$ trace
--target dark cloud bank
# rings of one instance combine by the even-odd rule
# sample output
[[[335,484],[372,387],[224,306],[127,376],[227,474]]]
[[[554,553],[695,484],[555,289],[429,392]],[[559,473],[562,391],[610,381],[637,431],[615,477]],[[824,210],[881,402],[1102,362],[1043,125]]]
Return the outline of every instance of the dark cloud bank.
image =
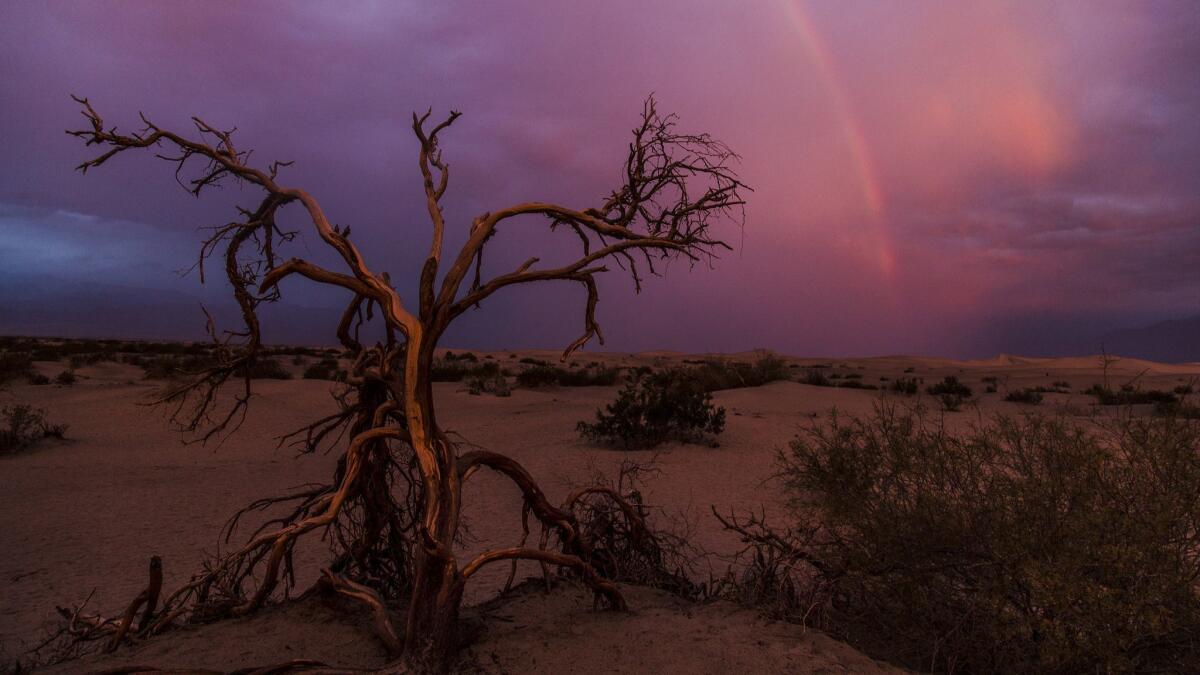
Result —
[[[1106,339],[1128,353],[1172,360],[1200,360],[1198,322],[1177,322],[1144,334],[1118,331],[1200,315],[1200,92],[1200,5],[1191,2],[943,3],[679,2],[655,3],[374,3],[347,9],[316,3],[6,3],[0,10],[0,129],[8,156],[0,166],[0,333],[187,338],[202,335],[201,302],[232,319],[220,284],[179,274],[192,264],[204,226],[225,221],[254,195],[232,186],[197,201],[176,187],[167,164],[127,157],[84,178],[71,170],[87,151],[61,131],[82,123],[68,93],[88,95],[112,123],[132,129],[141,109],[163,126],[184,127],[192,114],[232,127],[261,160],[295,159],[284,179],[316,194],[335,221],[352,226],[372,265],[412,284],[428,237],[408,116],[415,107],[465,112],[443,143],[453,171],[446,213],[459,242],[473,214],[532,198],[590,206],[614,186],[629,130],[643,97],[651,91],[690,128],[710,131],[740,150],[745,179],[755,187],[744,231],[728,231],[734,250],[711,269],[676,265],[639,294],[617,273],[604,280],[599,315],[612,349],[740,350],[758,347],[825,355],[908,353],[966,356],[1091,353]],[[447,343],[480,348],[561,346],[578,334],[582,298],[577,289],[543,287],[496,298],[457,327]],[[293,283],[269,316],[268,339],[326,344],[341,297]],[[496,272],[537,252],[562,252],[529,222],[489,263]],[[301,237],[293,253],[323,259],[316,241]],[[292,211],[287,220],[302,231],[302,214]]]

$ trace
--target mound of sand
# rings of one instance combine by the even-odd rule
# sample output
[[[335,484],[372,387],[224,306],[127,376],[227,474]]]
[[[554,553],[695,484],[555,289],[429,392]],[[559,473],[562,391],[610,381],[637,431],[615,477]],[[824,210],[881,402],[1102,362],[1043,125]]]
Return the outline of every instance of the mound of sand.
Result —
[[[900,673],[898,669],[872,660],[821,633],[795,625],[764,620],[755,613],[726,602],[693,604],[661,591],[637,587],[623,587],[630,608],[629,612],[594,611],[590,591],[566,582],[548,592],[538,583],[527,583],[507,595],[463,613],[470,643],[460,654],[456,673],[790,673]],[[260,667],[302,658],[316,660],[335,668],[368,669],[383,666],[388,659],[370,630],[370,618],[337,600],[309,599],[278,605],[251,617],[180,629],[111,655],[94,656],[47,669],[46,673],[71,673],[113,669],[137,665],[168,669],[227,670],[231,668]]]

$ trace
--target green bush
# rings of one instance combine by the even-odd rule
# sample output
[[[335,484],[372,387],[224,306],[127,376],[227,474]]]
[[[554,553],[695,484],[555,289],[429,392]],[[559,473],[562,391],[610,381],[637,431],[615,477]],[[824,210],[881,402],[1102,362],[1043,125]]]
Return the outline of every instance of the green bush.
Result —
[[[50,424],[45,418],[43,410],[35,409],[28,405],[18,404],[0,409],[0,455],[14,454],[31,447],[47,438],[63,439],[67,426]]]
[[[835,415],[792,442],[782,457],[782,472],[800,522],[783,534],[751,521],[750,534],[774,532],[776,539],[763,538],[735,586],[741,597],[755,599],[780,614],[815,625],[876,656],[921,671],[977,673],[1057,673],[1200,672],[1200,421],[1171,418],[1121,418],[1104,427],[1083,428],[1065,419],[1039,416],[999,417],[958,437],[914,414],[883,406],[867,419],[847,420]]]
[[[595,423],[579,422],[576,428],[582,436],[593,441],[618,445],[627,449],[652,447],[672,439],[693,442],[701,440],[707,435],[718,435],[724,430],[725,410],[712,404],[711,394],[692,376],[691,369],[670,369],[662,371],[635,374],[619,393],[615,401],[596,413]]]

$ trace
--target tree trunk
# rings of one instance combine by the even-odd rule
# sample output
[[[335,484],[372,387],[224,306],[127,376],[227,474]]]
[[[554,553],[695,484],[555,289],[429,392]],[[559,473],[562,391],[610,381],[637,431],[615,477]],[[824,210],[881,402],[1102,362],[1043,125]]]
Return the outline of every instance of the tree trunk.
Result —
[[[433,406],[431,374],[435,336],[421,341],[417,353],[407,355],[405,392],[409,399],[405,404],[414,450],[417,454],[425,489],[422,519],[415,559],[415,578],[406,621],[404,663],[414,672],[443,672],[448,670],[455,652],[455,636],[463,589],[453,549],[459,523],[461,491],[456,454],[452,445],[437,426]]]

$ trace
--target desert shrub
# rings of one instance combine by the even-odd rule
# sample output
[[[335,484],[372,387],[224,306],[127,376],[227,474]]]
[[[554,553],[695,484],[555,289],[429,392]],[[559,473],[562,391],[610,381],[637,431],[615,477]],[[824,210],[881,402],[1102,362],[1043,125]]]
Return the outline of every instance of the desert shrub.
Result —
[[[980,379],[984,384],[989,385],[998,385],[998,377],[994,376],[986,376]]]
[[[71,355],[68,359],[68,363],[71,369],[76,369],[96,364],[105,361],[115,361],[115,355],[111,353],[99,352],[89,352],[87,353],[79,353]]]
[[[948,375],[940,382],[926,387],[926,392],[938,398],[944,410],[953,412],[958,411],[963,403],[973,395],[971,388],[958,380],[956,376]]]
[[[471,352],[463,352],[456,354],[451,351],[447,351],[444,356],[443,359],[447,361],[464,361],[474,363],[479,360],[477,356]]]
[[[28,353],[18,352],[2,352],[0,356],[0,385],[19,379],[27,378],[33,373],[32,366],[32,359]]]
[[[472,395],[479,395],[488,394],[500,397],[509,397],[513,393],[508,383],[507,378],[498,373],[492,375],[474,375],[467,380],[468,389],[468,393]]]
[[[801,380],[802,383],[813,386],[829,387],[834,385],[822,370],[811,368],[805,371],[804,377]]]
[[[431,374],[433,382],[460,382],[470,377],[492,377],[504,374],[498,363],[492,362],[477,363],[464,360],[438,360],[433,363]]]
[[[550,366],[551,364],[543,360],[538,359],[530,357],[523,357],[519,359],[518,363],[536,366]]]
[[[1065,381],[1059,380],[1053,382],[1052,385],[1054,388],[1064,390],[1070,390],[1070,384]]]
[[[517,382],[519,386],[530,388],[546,386],[611,386],[615,384],[618,378],[619,371],[615,368],[589,368],[573,370],[550,366],[539,366],[529,367],[517,374]]]
[[[77,380],[75,373],[71,370],[64,370],[57,375],[54,379],[55,383],[60,385],[69,386],[75,384]]]
[[[47,438],[63,438],[67,427],[50,423],[46,420],[44,411],[22,404],[16,404],[0,409],[0,455],[14,454],[29,448]]]
[[[202,355],[179,355],[160,354],[153,356],[130,359],[129,362],[144,368],[146,379],[175,379],[201,372],[212,364],[211,358],[208,354]]]
[[[431,369],[431,379],[435,382],[460,382],[468,375],[469,367],[465,364],[454,361],[447,361],[443,359],[434,362]]]
[[[726,389],[761,386],[770,382],[791,379],[785,360],[771,353],[762,353],[752,362],[741,362],[724,359],[708,359],[701,365],[684,370],[697,380],[705,391],[716,391]]]
[[[1010,402],[1032,405],[1037,405],[1041,403],[1043,399],[1042,393],[1036,389],[1025,388],[1025,389],[1014,390],[1007,393],[1004,400]]]
[[[758,535],[759,545],[731,586],[741,598],[756,600],[782,616],[811,623],[876,656],[922,671],[977,673],[1012,672],[1049,673],[1200,672],[1200,590],[1195,581],[1200,565],[1200,422],[1169,418],[1121,418],[1109,426],[1082,428],[1064,419],[1039,416],[999,417],[958,437],[918,416],[882,406],[869,419],[847,420],[835,415],[795,440],[781,456],[783,474],[800,521],[788,531],[773,531],[759,520],[731,524],[745,534]]]
[[[1172,406],[1179,402],[1179,398],[1174,393],[1160,390],[1142,390],[1126,385],[1115,391],[1099,384],[1095,384],[1083,393],[1095,397],[1098,403],[1105,406],[1154,405]]]
[[[886,391],[897,394],[909,396],[914,396],[919,392],[918,384],[915,378],[897,378],[887,386]]]
[[[579,422],[576,428],[582,436],[593,441],[618,445],[627,449],[651,447],[672,439],[693,442],[703,439],[707,435],[718,435],[724,430],[725,408],[713,406],[711,393],[703,388],[687,369],[669,369],[661,371],[635,374],[620,391],[615,401],[607,405],[604,410],[597,410],[595,423]]]
[[[27,378],[28,383],[32,385],[46,385],[50,383],[50,378],[44,374],[33,372]]]
[[[844,375],[844,378],[850,380],[859,380],[863,378],[863,375],[859,373],[849,373]]]
[[[907,374],[916,372],[914,367],[906,367],[903,372]]]
[[[247,375],[252,379],[278,379],[283,380],[292,379],[291,373],[282,366],[282,365],[276,358],[260,356],[254,359],[250,364],[239,371],[238,375],[243,378]]]
[[[302,376],[304,379],[336,380],[339,367],[338,359],[326,357],[317,362],[310,365],[306,368]]]

